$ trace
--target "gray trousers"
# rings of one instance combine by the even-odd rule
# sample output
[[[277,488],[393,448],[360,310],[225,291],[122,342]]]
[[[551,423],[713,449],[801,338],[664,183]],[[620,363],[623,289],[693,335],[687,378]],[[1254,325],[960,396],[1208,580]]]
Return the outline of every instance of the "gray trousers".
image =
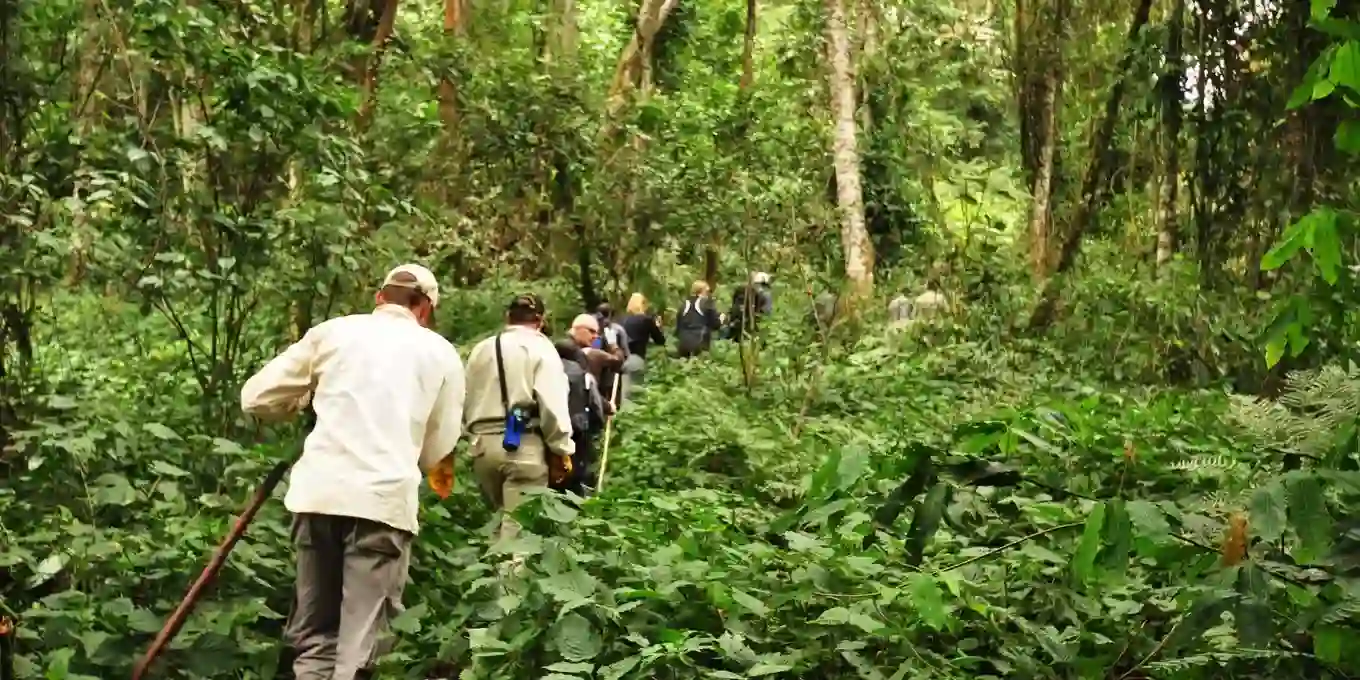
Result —
[[[297,555],[295,601],[286,626],[286,636],[295,649],[294,673],[296,680],[355,680],[372,677],[373,662],[391,647],[387,632],[389,620],[402,610],[401,597],[406,582],[413,535],[368,519],[304,513],[293,516],[292,537]]]
[[[635,396],[638,387],[642,381],[645,373],[646,362],[643,358],[635,354],[630,354],[623,364],[620,378],[623,382],[621,384],[619,399],[620,404],[630,400]]]

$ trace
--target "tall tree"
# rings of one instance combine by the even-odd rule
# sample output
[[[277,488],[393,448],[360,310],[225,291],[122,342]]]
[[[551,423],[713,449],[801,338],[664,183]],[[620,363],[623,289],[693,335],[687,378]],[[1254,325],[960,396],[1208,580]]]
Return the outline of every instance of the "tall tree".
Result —
[[[857,130],[854,68],[851,59],[851,43],[843,0],[826,0],[826,32],[828,57],[831,65],[829,86],[834,129],[832,145],[837,201],[841,222],[841,239],[847,280],[850,286],[850,308],[855,309],[854,301],[863,301],[872,295],[874,282],[874,254],[865,223],[861,178],[860,157],[857,146]]]
[[[1184,103],[1183,31],[1185,8],[1185,0],[1176,0],[1168,31],[1167,46],[1167,67],[1161,78],[1160,89],[1163,128],[1162,137],[1164,168],[1162,175],[1157,213],[1158,234],[1156,252],[1156,264],[1159,269],[1171,259],[1175,251],[1178,235],[1178,198],[1180,179],[1179,141]]]

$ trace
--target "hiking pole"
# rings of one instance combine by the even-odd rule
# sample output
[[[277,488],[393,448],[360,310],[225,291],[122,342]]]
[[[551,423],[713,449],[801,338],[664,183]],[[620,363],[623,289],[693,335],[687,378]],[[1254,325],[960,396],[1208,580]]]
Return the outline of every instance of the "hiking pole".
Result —
[[[607,465],[609,448],[612,437],[612,425],[614,418],[614,412],[610,416],[606,421],[606,425],[603,450],[601,458],[600,471],[596,486],[597,493],[603,489]],[[616,378],[612,388],[610,402],[612,412],[614,410],[621,380]]]
[[[251,501],[237,518],[234,526],[218,547],[208,564],[188,590],[180,603],[168,619],[132,672],[132,680],[142,680],[153,661],[175,636],[206,588],[212,581],[225,563],[226,559],[260,508],[269,497],[291,465],[290,460],[277,463],[257,489]]]

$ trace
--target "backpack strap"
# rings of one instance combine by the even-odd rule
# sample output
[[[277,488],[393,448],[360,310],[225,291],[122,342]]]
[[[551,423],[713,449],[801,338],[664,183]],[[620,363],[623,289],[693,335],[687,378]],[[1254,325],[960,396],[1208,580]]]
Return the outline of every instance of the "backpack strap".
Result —
[[[501,341],[503,334],[496,336],[494,343],[495,356],[497,372],[499,383],[499,389],[501,404],[504,412],[508,415],[509,411],[508,392],[503,358],[502,345]]]

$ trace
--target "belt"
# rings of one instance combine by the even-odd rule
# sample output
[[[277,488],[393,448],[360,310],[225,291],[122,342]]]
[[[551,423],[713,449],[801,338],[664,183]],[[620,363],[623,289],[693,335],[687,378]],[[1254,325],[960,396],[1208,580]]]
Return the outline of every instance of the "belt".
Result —
[[[502,417],[497,419],[485,419],[470,423],[467,428],[467,432],[472,435],[500,435],[505,433],[505,421]],[[525,434],[529,434],[542,436],[541,423],[535,420],[530,422],[529,426]]]

